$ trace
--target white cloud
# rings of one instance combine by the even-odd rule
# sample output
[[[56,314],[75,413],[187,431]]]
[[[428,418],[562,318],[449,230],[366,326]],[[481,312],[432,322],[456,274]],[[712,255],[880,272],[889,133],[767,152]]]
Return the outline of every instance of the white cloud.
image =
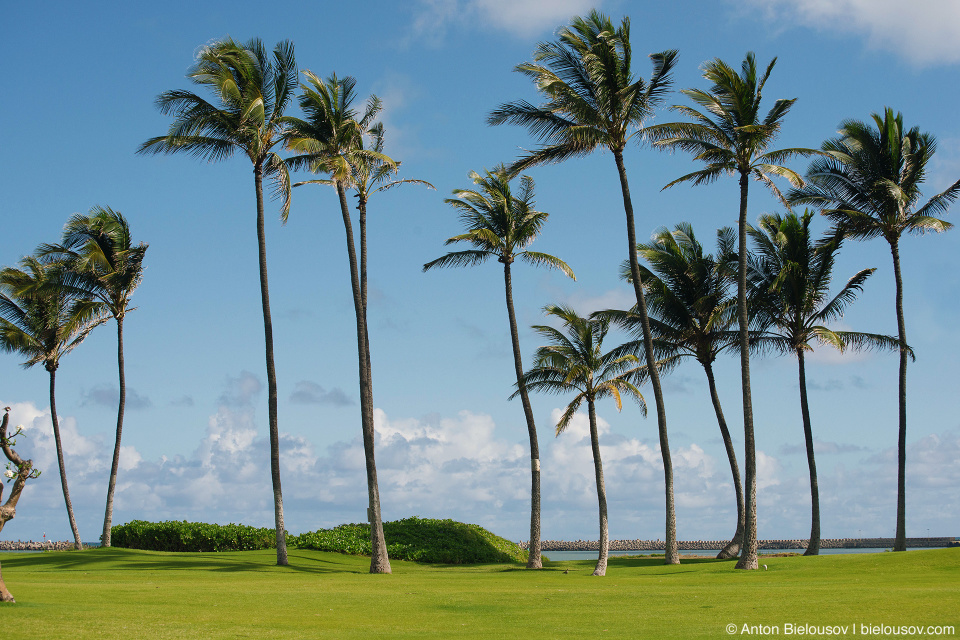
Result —
[[[489,415],[465,410],[452,417],[392,418],[376,410],[376,456],[384,518],[391,520],[412,515],[449,518],[478,523],[515,540],[526,539],[529,523],[529,448],[521,418],[511,425],[497,425]],[[114,521],[181,519],[272,526],[273,518],[268,442],[265,426],[252,407],[221,406],[209,419],[205,433],[191,455],[147,459],[131,445],[122,448]],[[363,447],[358,428],[355,436],[319,451],[305,438],[281,435],[281,465],[287,529],[297,532],[364,520],[367,498]],[[642,422],[643,438],[624,435],[601,415],[618,416],[611,406],[600,405],[598,423],[612,538],[662,538],[664,499],[663,468],[655,430],[650,420]],[[555,408],[549,424],[540,424],[544,539],[595,539],[597,510],[595,479],[586,413],[579,413],[560,437],[551,434],[562,409]],[[840,464],[821,466],[820,483],[824,536],[892,535],[896,488],[896,449],[891,448],[860,460],[848,455]],[[735,523],[734,491],[722,446],[706,442],[673,447],[678,534],[681,539],[717,539],[732,535]],[[912,441],[908,450],[908,535],[943,534],[957,530],[955,487],[960,483],[960,428]],[[26,539],[41,536],[69,539],[48,413],[24,402],[13,406],[10,423],[26,426],[16,448],[45,472],[29,483],[6,535]],[[71,494],[84,539],[96,539],[102,518],[112,439],[103,435],[84,435],[73,417],[61,417]],[[760,537],[803,537],[809,529],[809,487],[805,465],[789,466],[762,450],[757,452]],[[818,442],[818,446],[847,451],[851,446]]]
[[[490,28],[505,31],[515,36],[527,39],[553,31],[557,28],[568,23],[572,17],[587,14],[593,8],[599,8],[602,3],[596,0],[419,0],[420,8],[414,19],[410,36],[404,44],[419,42],[435,47],[444,40],[449,25]]]
[[[781,25],[800,24],[824,30],[842,33],[854,33],[865,37],[870,48],[891,50],[918,66],[960,62],[960,41],[957,37],[957,26],[960,22],[960,3],[940,0],[915,0],[906,5],[899,0],[771,0],[749,0],[750,11],[763,10],[770,22]]]

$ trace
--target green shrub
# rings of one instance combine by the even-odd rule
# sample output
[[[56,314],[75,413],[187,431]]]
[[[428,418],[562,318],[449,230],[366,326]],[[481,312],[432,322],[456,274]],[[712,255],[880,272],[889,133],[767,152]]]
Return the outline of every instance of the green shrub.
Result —
[[[384,534],[390,558],[428,563],[453,564],[502,563],[525,562],[526,554],[520,546],[491,533],[478,525],[460,523],[449,519],[425,519],[411,517],[397,521],[384,523]],[[334,528],[305,533],[288,539],[289,544],[302,548],[337,552],[354,555],[371,555],[370,529],[368,524],[346,524]]]
[[[233,523],[226,525],[172,521],[154,523],[138,520],[134,520],[125,524],[111,527],[111,542],[113,546],[135,549],[159,551],[184,552],[235,551],[276,548],[276,531],[271,528],[257,528]]]

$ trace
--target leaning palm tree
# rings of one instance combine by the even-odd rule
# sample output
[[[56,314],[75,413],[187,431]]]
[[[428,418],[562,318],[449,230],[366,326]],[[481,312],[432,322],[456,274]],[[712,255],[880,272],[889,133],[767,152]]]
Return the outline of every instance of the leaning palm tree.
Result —
[[[227,38],[200,49],[196,64],[187,75],[193,82],[210,90],[216,101],[212,103],[189,91],[175,90],[162,93],[155,102],[162,113],[173,114],[175,119],[166,135],[152,138],[141,145],[138,153],[188,153],[210,161],[222,160],[240,151],[253,163],[256,201],[259,277],[264,325],[271,468],[274,502],[278,565],[288,565],[286,548],[279,460],[278,399],[267,269],[263,192],[263,178],[267,177],[275,181],[277,194],[282,198],[281,214],[285,219],[290,207],[289,177],[286,166],[274,149],[284,143],[287,134],[284,114],[298,83],[293,43],[282,41],[274,48],[272,61],[258,38],[241,45]]]
[[[638,254],[650,265],[650,269],[640,267],[661,374],[686,358],[693,358],[701,365],[706,375],[712,402],[731,470],[737,509],[737,525],[734,535],[718,554],[718,558],[733,558],[739,554],[744,528],[744,510],[741,477],[736,454],[717,391],[713,363],[720,354],[739,347],[739,335],[736,329],[736,300],[730,293],[735,284],[735,236],[732,228],[726,227],[717,231],[717,256],[706,254],[689,223],[678,223],[673,231],[663,228],[654,233],[651,243],[638,245]],[[635,310],[609,310],[601,313],[639,338],[643,332],[640,319]],[[621,277],[631,280],[629,263],[621,266]],[[645,375],[647,368],[641,368],[641,375]]]
[[[638,357],[619,347],[606,353],[602,352],[602,343],[610,328],[609,320],[602,317],[583,318],[570,308],[558,305],[548,305],[544,312],[559,319],[563,324],[564,332],[550,326],[538,325],[533,327],[551,344],[537,349],[532,367],[523,376],[514,395],[524,386],[530,390],[557,393],[576,392],[574,399],[568,404],[556,426],[556,435],[565,431],[583,402],[587,403],[590,435],[598,495],[600,536],[599,556],[593,575],[604,576],[607,566],[609,545],[607,508],[595,407],[596,400],[611,396],[620,411],[623,393],[635,399],[645,415],[646,407],[642,394],[631,381],[637,374]]]
[[[760,216],[758,228],[748,227],[748,233],[754,241],[755,251],[751,254],[748,267],[751,291],[750,304],[758,319],[759,324],[766,327],[761,336],[753,339],[754,346],[761,350],[771,350],[795,355],[798,362],[801,413],[807,457],[811,491],[811,532],[805,555],[818,555],[820,547],[820,501],[805,370],[805,352],[813,350],[812,343],[834,347],[839,350],[873,348],[896,349],[899,341],[892,337],[866,333],[834,330],[825,325],[831,321],[842,318],[844,311],[856,298],[867,278],[874,272],[874,268],[864,269],[855,274],[835,296],[829,297],[833,266],[843,237],[835,230],[814,243],[809,227],[814,214],[806,211],[802,216],[771,214]]]
[[[104,310],[117,322],[117,352],[119,383],[119,401],[115,444],[107,492],[105,516],[101,538],[102,546],[111,547],[111,530],[115,489],[118,472],[126,393],[123,340],[123,331],[125,315],[134,309],[130,304],[131,297],[142,279],[144,256],[148,246],[144,243],[134,244],[126,217],[108,207],[94,206],[87,215],[77,214],[71,217],[64,229],[61,245],[44,245],[39,248],[41,253],[66,262],[65,282],[75,287],[103,305]]]
[[[534,57],[536,62],[519,64],[515,70],[531,78],[548,101],[539,107],[525,101],[504,104],[491,113],[487,121],[493,125],[512,123],[524,126],[546,144],[509,166],[513,173],[535,165],[559,162],[604,148],[611,150],[618,171],[627,225],[627,247],[638,310],[642,320],[651,383],[657,410],[660,444],[664,467],[666,503],[665,563],[680,563],[677,548],[672,465],[667,434],[667,424],[660,380],[653,359],[653,348],[637,259],[634,215],[623,155],[630,138],[640,140],[644,121],[650,117],[670,87],[670,75],[679,54],[674,49],[651,55],[653,74],[649,80],[634,77],[631,67],[630,21],[625,17],[617,28],[610,19],[594,10],[588,17],[576,17],[570,26],[561,28],[558,42],[539,43]]]
[[[362,231],[362,262],[358,264],[356,246],[346,194],[347,190],[356,185],[356,168],[366,161],[395,170],[397,163],[381,152],[363,148],[363,136],[374,128],[374,119],[381,109],[381,101],[375,96],[371,97],[361,117],[353,108],[356,80],[351,77],[338,78],[334,73],[325,81],[306,70],[307,83],[301,84],[302,92],[299,103],[307,119],[289,118],[290,134],[287,144],[297,155],[287,159],[289,166],[296,169],[307,168],[316,173],[327,173],[331,179],[322,181],[335,187],[339,201],[346,237],[357,330],[362,437],[364,445],[368,492],[368,516],[371,527],[371,573],[391,573],[391,568],[384,538],[374,448],[375,441],[372,372],[366,309],[366,261],[365,224]],[[363,217],[365,223],[366,204],[364,199]]]
[[[872,113],[873,125],[853,120],[842,122],[838,137],[825,141],[821,149],[829,155],[814,160],[808,170],[806,187],[789,191],[786,198],[793,203],[816,205],[850,238],[864,240],[882,237],[888,242],[892,254],[896,291],[895,301],[900,349],[899,382],[898,493],[895,551],[906,551],[905,510],[906,420],[906,387],[907,359],[910,353],[907,343],[903,307],[903,286],[900,268],[899,242],[904,233],[944,232],[953,226],[939,217],[947,212],[951,203],[960,195],[960,180],[921,205],[921,186],[925,179],[927,164],[936,150],[936,139],[930,133],[921,133],[918,126],[905,131],[902,115],[887,107],[882,115]]]
[[[737,568],[757,569],[756,457],[749,364],[749,322],[747,304],[746,261],[747,257],[746,236],[748,192],[751,178],[758,179],[782,199],[780,192],[772,180],[772,176],[784,177],[796,186],[804,183],[798,174],[780,164],[791,157],[817,154],[815,150],[798,148],[768,150],[779,133],[782,121],[797,99],[779,99],[762,120],[760,109],[762,89],[776,62],[775,57],[760,77],[753,52],[747,52],[739,74],[722,60],[714,59],[703,66],[703,77],[714,84],[709,91],[686,89],[681,91],[702,109],[675,105],[671,109],[694,120],[649,126],[646,131],[657,147],[687,151],[706,164],[705,168],[685,175],[667,184],[664,189],[683,182],[691,182],[695,185],[709,184],[723,175],[738,175],[740,191],[738,232],[739,240],[738,319],[740,323],[740,350],[745,442],[745,498],[746,524],[743,549]]]
[[[51,417],[62,488],[69,521],[77,550],[82,546],[69,492],[55,399],[56,373],[62,357],[74,349],[84,340],[91,330],[104,320],[99,303],[76,296],[72,289],[63,285],[63,266],[55,262],[45,263],[34,257],[24,257],[20,263],[21,268],[7,267],[0,271],[0,349],[25,356],[24,368],[42,363],[49,375],[49,394]]]
[[[512,265],[517,258],[532,265],[557,269],[575,280],[574,273],[566,263],[553,255],[525,250],[539,235],[549,214],[535,210],[533,201],[534,181],[528,176],[522,176],[519,195],[514,196],[510,186],[510,176],[502,165],[491,171],[486,171],[483,176],[471,171],[470,177],[480,190],[454,190],[455,197],[444,201],[459,211],[462,224],[468,229],[466,233],[449,238],[445,244],[469,243],[474,249],[451,252],[424,265],[424,271],[437,267],[460,266],[473,266],[493,257],[503,264],[507,309],[517,382],[517,393],[520,397],[528,429],[531,457],[531,518],[527,568],[542,568],[540,537],[541,508],[540,503],[540,465],[538,441],[534,417],[527,390],[523,380],[523,368],[512,291]]]

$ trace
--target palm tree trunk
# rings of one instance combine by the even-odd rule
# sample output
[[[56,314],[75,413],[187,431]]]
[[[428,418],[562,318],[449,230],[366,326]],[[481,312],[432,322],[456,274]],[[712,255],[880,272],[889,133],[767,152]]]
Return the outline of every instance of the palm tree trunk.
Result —
[[[811,423],[808,405],[807,392],[805,377],[805,365],[803,349],[798,347],[796,351],[799,364],[799,380],[801,408],[807,457],[810,479],[812,508],[811,517],[811,531],[807,549],[803,555],[818,555],[820,547],[820,514],[819,493]]]
[[[893,261],[896,289],[896,311],[897,317],[900,360],[899,365],[899,386],[898,390],[899,410],[898,465],[898,487],[896,536],[893,551],[906,551],[905,518],[905,481],[907,416],[906,409],[906,385],[908,352],[903,309],[903,286],[901,274],[898,241],[894,240],[890,244]]]
[[[278,393],[274,357],[272,322],[269,300],[262,179],[263,171],[262,164],[258,163],[254,168],[257,208],[257,227],[260,283],[265,340],[265,353],[268,388],[268,409],[271,473],[274,498],[277,557],[277,565],[283,566],[288,565],[280,473],[278,414]]]
[[[739,245],[738,292],[738,309],[740,344],[740,356],[744,422],[745,470],[745,495],[744,499],[745,517],[744,539],[740,559],[735,567],[739,569],[758,569],[756,449],[753,418],[749,363],[749,321],[746,298],[747,288],[747,272],[746,263],[747,251],[746,224],[749,177],[749,172],[740,171],[740,206],[738,226]]]
[[[734,446],[724,417],[717,392],[713,370],[710,363],[703,364],[707,378],[712,401],[715,411],[731,470],[735,491],[737,507],[737,526],[733,538],[720,552],[717,556],[718,559],[729,559],[737,556],[741,548],[745,519],[742,484]]]
[[[123,315],[116,316],[118,339],[119,402],[115,445],[109,479],[103,530],[101,537],[102,546],[111,547],[111,531],[113,511],[114,495],[118,471],[126,394],[123,343]]]
[[[336,184],[345,230],[356,317],[359,358],[359,374],[362,432],[365,456],[369,500],[368,517],[371,528],[371,573],[392,573],[383,532],[374,450],[375,436],[373,411],[372,380],[366,316],[358,268],[354,236],[344,186],[339,180]]]
[[[55,384],[56,366],[48,363],[46,367],[50,377],[49,394],[52,423],[59,468],[62,489],[70,525],[75,541],[75,548],[80,551],[83,547],[74,514],[67,482],[64,458],[55,401]]]
[[[515,313],[512,295],[511,261],[503,259],[506,299],[517,383],[527,425],[530,443],[531,465],[531,505],[530,530],[527,569],[542,569],[540,534],[541,535],[540,465],[537,433],[533,413],[526,386],[523,381],[523,368]]]
[[[656,404],[661,454],[664,468],[665,488],[665,564],[680,564],[676,536],[676,522],[674,498],[674,482],[672,461],[668,442],[666,416],[662,390],[653,347],[652,336],[641,281],[637,254],[634,215],[625,168],[621,149],[613,152],[619,175],[627,223],[628,251],[632,279],[637,301],[637,309],[640,316],[648,370]]]
[[[591,445],[595,469],[597,490],[599,506],[599,521],[600,533],[598,561],[593,576],[604,576],[607,567],[609,550],[607,505],[596,417],[594,400],[588,397],[588,413],[590,428]]]

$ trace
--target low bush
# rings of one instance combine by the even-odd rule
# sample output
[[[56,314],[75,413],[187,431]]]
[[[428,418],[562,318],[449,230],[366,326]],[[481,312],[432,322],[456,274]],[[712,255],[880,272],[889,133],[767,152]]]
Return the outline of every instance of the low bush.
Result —
[[[175,552],[210,552],[256,550],[276,547],[276,531],[271,528],[259,528],[231,523],[227,525],[173,521],[155,523],[139,520],[135,520],[125,524],[111,527],[111,545],[118,547],[147,550]]]
[[[503,563],[526,562],[526,553],[519,545],[495,535],[478,525],[461,523],[448,519],[423,519],[416,516],[383,524],[389,558],[427,563],[454,564]],[[346,524],[330,529],[324,529],[290,537],[289,544],[302,548],[337,552],[354,555],[371,555],[370,529],[368,524]]]

